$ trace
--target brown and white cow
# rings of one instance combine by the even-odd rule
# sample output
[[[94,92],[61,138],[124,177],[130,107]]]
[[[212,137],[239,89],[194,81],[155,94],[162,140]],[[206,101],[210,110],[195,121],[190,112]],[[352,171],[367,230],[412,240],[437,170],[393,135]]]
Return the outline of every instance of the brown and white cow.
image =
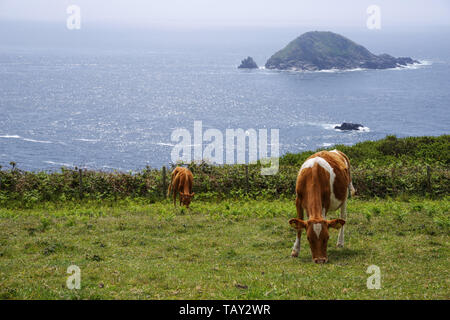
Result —
[[[171,183],[169,184],[168,191],[167,195],[170,196],[170,193],[173,192],[173,198],[174,206],[176,206],[176,202],[177,194],[179,193],[180,206],[183,204],[188,208],[193,197],[195,193],[192,192],[193,186],[193,177],[192,173],[188,168],[182,167],[176,167],[172,173],[171,178]]]
[[[302,230],[305,229],[308,240],[311,248],[312,258],[315,263],[324,263],[328,261],[327,252],[327,246],[330,228],[340,229],[337,244],[338,247],[344,247],[344,227],[346,216],[346,208],[347,194],[349,187],[352,194],[356,193],[352,184],[350,170],[350,163],[348,157],[343,153],[337,150],[318,152],[308,158],[302,166],[298,174],[296,185],[296,198],[297,218],[289,219],[289,224],[297,230],[297,236],[292,251],[291,257],[297,257],[300,250],[300,243]],[[340,219],[327,220],[326,216],[329,211],[334,211],[341,208]],[[303,221],[304,209],[308,217],[307,221]]]

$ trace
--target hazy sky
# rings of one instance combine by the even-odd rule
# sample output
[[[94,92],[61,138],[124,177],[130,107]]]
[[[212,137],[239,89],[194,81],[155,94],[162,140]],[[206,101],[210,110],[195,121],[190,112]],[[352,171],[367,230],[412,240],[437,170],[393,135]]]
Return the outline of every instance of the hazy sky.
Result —
[[[81,15],[82,21],[90,23],[103,23],[107,25],[153,26],[176,27],[233,26],[290,26],[294,25],[325,26],[364,26],[368,16],[366,12],[367,7],[373,4],[378,5],[381,9],[382,25],[387,26],[422,26],[450,25],[450,0],[306,0],[149,0],[0,0],[0,20],[7,20],[64,22],[67,17],[66,8],[73,3],[81,8]]]

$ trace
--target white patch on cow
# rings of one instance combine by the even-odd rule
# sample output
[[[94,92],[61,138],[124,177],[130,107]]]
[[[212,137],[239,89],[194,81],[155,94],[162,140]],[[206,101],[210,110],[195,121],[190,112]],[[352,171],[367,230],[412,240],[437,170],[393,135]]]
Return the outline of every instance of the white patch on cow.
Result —
[[[316,158],[312,158],[305,161],[301,167],[300,170],[301,171],[306,168],[312,168],[316,162],[316,160],[320,157],[314,157]]]
[[[322,216],[325,220],[326,216],[326,209],[324,208],[322,208]]]
[[[334,190],[334,183],[336,175],[334,172],[333,168],[331,166],[324,158],[320,157],[314,157],[304,162],[300,170],[300,173],[303,169],[307,168],[311,168],[316,164],[320,165],[323,168],[329,173],[330,179],[330,206],[328,211],[334,211],[338,209],[341,205],[342,202],[335,197]],[[336,152],[338,151],[336,150],[332,150]]]
[[[335,196],[334,192],[332,190],[330,197],[330,204],[329,211],[334,211],[338,209],[341,206],[342,202],[343,201],[338,200]]]
[[[322,228],[322,224],[320,223],[316,223],[314,224],[313,225],[313,230],[317,236],[317,238],[319,238]]]
[[[292,250],[297,253],[300,251],[300,240],[298,236],[297,236],[293,247]]]
[[[300,170],[300,171],[306,168],[311,168],[316,164],[320,165],[322,167],[328,172],[330,173],[330,178],[332,178],[334,182],[334,179],[335,175],[332,168],[326,160],[321,157],[314,157],[304,162]]]
[[[340,202],[335,196],[334,191],[334,183],[336,175],[333,169],[329,163],[324,159],[320,157],[316,157],[320,159],[317,163],[322,167],[329,173],[330,177],[330,202],[329,211],[333,211],[339,208],[341,204],[341,200]]]

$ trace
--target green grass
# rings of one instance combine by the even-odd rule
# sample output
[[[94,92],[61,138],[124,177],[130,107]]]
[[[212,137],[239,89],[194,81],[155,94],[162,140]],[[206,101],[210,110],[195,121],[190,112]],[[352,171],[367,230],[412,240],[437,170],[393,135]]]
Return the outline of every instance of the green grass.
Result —
[[[191,210],[176,209],[167,201],[150,204],[143,200],[126,200],[115,202],[90,201],[85,203],[45,204],[36,209],[0,209],[0,299],[449,299],[449,234],[450,226],[448,198],[441,200],[426,200],[417,198],[401,200],[351,200],[348,206],[348,216],[346,228],[346,248],[340,249],[334,248],[338,233],[332,231],[328,249],[329,263],[325,265],[312,264],[306,237],[302,238],[302,248],[299,258],[291,258],[290,253],[295,236],[294,230],[290,229],[287,220],[295,215],[294,201],[290,199],[269,201],[243,200],[238,201],[226,200],[220,202],[194,201]],[[67,269],[72,263],[81,267],[81,290],[66,289]],[[367,267],[373,264],[381,268],[381,290],[366,289]]]

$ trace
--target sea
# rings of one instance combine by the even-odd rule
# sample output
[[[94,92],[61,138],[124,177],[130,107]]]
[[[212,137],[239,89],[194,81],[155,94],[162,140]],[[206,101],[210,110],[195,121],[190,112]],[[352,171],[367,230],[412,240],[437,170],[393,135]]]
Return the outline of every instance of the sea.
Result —
[[[279,129],[279,155],[332,147],[337,144],[352,145],[361,141],[382,139],[388,134],[400,137],[425,135],[436,136],[450,133],[450,32],[448,28],[383,30],[325,28],[317,29],[337,32],[364,46],[374,53],[388,53],[394,56],[408,56],[421,62],[407,67],[384,70],[367,70],[300,72],[266,70],[263,66],[269,57],[303,32],[312,31],[307,26],[279,28],[230,28],[179,30],[164,29],[158,30],[113,28],[84,25],[81,30],[67,30],[64,25],[3,24],[0,33],[0,165],[7,170],[13,160],[21,170],[40,171],[56,171],[63,167],[72,168],[76,167],[108,171],[138,171],[146,167],[159,168],[172,162],[171,153],[177,142],[171,139],[174,130],[183,128],[194,134],[194,121],[202,121],[203,130],[217,129],[225,135],[226,129]],[[250,55],[261,68],[251,70],[237,69],[240,61]],[[341,131],[333,128],[343,122],[359,123],[364,127],[357,131]]]

